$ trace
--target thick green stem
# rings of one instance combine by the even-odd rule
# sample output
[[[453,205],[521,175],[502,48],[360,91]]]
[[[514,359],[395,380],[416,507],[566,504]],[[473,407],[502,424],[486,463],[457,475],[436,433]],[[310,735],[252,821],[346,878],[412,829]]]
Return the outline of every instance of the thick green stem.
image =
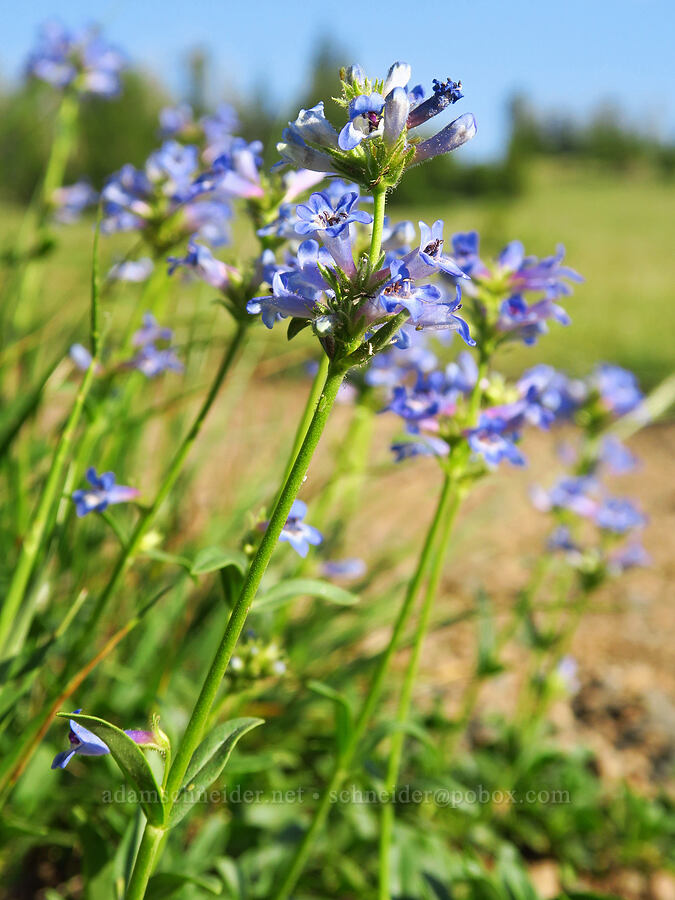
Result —
[[[413,646],[406,670],[396,715],[395,722],[398,727],[392,735],[391,744],[384,787],[387,799],[382,809],[379,851],[379,900],[390,900],[390,859],[394,820],[394,794],[398,779],[405,736],[403,729],[409,717],[413,690],[418,671],[422,650],[428,629],[432,610],[444,565],[455,519],[461,502],[461,493],[455,489],[446,515],[437,551],[433,563],[414,637]],[[446,480],[450,480],[450,475],[446,475]]]
[[[144,897],[150,875],[154,867],[155,858],[157,857],[159,848],[165,835],[165,830],[146,823],[143,835],[137,854],[125,896],[126,900],[140,900]]]
[[[441,528],[447,517],[452,497],[450,478],[446,476],[433,519],[428,530],[415,573],[409,583],[387,647],[379,659],[360,712],[348,742],[337,760],[333,773],[316,810],[311,824],[297,848],[289,868],[274,896],[274,900],[287,900],[294,888],[306,864],[315,841],[321,831],[329,811],[334,793],[340,788],[349,771],[350,764],[380,699],[386,677],[411,615],[416,598],[428,567],[432,552]]]
[[[386,201],[386,188],[380,187],[373,191],[374,208],[373,213],[373,224],[371,240],[371,244],[369,252],[369,269],[371,273],[375,271],[381,254],[381,248]]]
[[[304,440],[315,410],[317,403],[325,384],[329,363],[329,357],[323,352],[305,407],[303,414],[296,431],[292,448],[288,458],[281,485],[285,485],[296,458]]]
[[[166,784],[166,794],[170,801],[178,794],[191,758],[200,742],[212,707],[247,617],[290,511],[304,478],[327,421],[345,373],[343,366],[329,366],[325,382],[310,423],[289,475],[280,493],[269,523],[250,566],[240,594],[230,616],[220,644],[204,682],[168,776]],[[147,852],[138,855],[126,900],[141,900],[151,875],[161,838],[155,842],[153,837],[146,838],[141,845],[147,844]]]

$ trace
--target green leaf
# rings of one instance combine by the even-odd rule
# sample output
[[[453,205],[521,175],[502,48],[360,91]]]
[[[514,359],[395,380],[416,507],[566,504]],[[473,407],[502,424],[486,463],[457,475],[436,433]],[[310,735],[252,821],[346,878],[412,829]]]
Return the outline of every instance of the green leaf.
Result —
[[[371,753],[384,738],[396,733],[403,733],[415,738],[430,750],[434,751],[438,750],[430,734],[421,726],[413,721],[399,722],[392,720],[388,720],[380,723],[370,731],[368,738],[364,741],[363,750],[364,755]]]
[[[150,548],[141,552],[142,557],[151,559],[155,561],[173,564],[183,568],[190,572],[193,564],[192,561],[187,558],[156,549]]]
[[[253,611],[276,609],[298,596],[309,596],[342,606],[350,606],[356,604],[359,600],[358,596],[336,585],[321,580],[297,578],[284,581],[267,591],[256,600],[253,606]]]
[[[73,720],[93,733],[106,744],[119,767],[131,785],[139,794],[139,801],[149,822],[155,826],[163,823],[163,806],[161,790],[141,748],[123,731],[105,720],[92,716],[61,712],[57,716]]]
[[[288,325],[287,334],[287,340],[290,341],[305,328],[309,325],[309,320],[296,317],[292,317]]]
[[[353,729],[353,710],[346,697],[340,692],[325,683],[315,680],[308,682],[307,687],[314,692],[333,701],[335,705],[336,729],[336,740],[338,752],[341,753],[346,747],[352,735]]]
[[[219,895],[223,892],[221,883],[215,876],[198,876],[177,872],[162,872],[153,875],[149,881],[145,896],[147,900],[163,900],[170,897],[181,888],[188,884],[197,886],[208,893],[214,895]]]
[[[218,726],[206,737],[195,751],[186,772],[184,783],[172,808],[169,819],[169,827],[175,827],[190,810],[194,802],[199,799],[199,795],[209,787],[221,774],[233,749],[242,736],[264,722],[261,718],[235,718]]]
[[[198,553],[191,567],[191,574],[196,575],[201,575],[220,570],[231,566],[235,568],[243,575],[247,572],[247,559],[244,553],[239,551],[217,548],[219,547],[210,547],[202,550]]]

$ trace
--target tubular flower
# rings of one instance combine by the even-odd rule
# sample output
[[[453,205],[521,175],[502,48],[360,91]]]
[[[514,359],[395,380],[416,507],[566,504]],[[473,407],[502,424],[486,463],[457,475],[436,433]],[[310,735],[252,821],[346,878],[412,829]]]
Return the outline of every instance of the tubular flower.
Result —
[[[168,257],[169,269],[169,275],[173,274],[178,268],[182,268],[197,275],[201,280],[220,291],[224,291],[233,276],[239,277],[237,270],[214,257],[210,249],[191,238],[188,245],[188,254],[184,257],[178,257],[172,256]]]
[[[352,253],[349,225],[353,222],[369,224],[373,221],[371,215],[354,208],[358,200],[358,194],[353,192],[345,193],[336,200],[335,206],[332,205],[329,195],[324,192],[316,192],[311,195],[307,203],[298,205],[296,211],[299,220],[295,226],[296,233],[303,235],[317,233],[326,249],[343,271],[349,275],[355,274],[356,270]]]
[[[131,501],[139,495],[139,491],[134,488],[116,484],[114,472],[106,472],[98,476],[94,467],[89,467],[86,473],[86,477],[91,487],[74,491],[72,495],[72,499],[76,506],[76,515],[81,518],[91,512],[102,512],[110,505]]]
[[[306,505],[303,501],[295,500],[279,538],[279,542],[288,542],[299,555],[304,558],[308,554],[310,545],[316,546],[322,543],[323,537],[318,530],[303,521],[307,511]]]
[[[361,66],[353,65],[341,71],[343,95],[338,102],[346,108],[347,121],[338,132],[326,118],[322,102],[301,112],[284,131],[277,147],[283,163],[327,173],[342,173],[365,185],[383,184],[394,187],[406,167],[456,149],[476,134],[475,118],[470,113],[460,117],[433,137],[421,143],[412,138],[411,131],[440,113],[462,97],[461,85],[449,79],[445,82],[433,81],[433,96],[426,100],[421,85],[409,90],[411,68],[406,62],[394,62],[385,79],[373,81],[367,78]]]
[[[93,733],[73,720],[69,720],[69,736],[70,749],[57,754],[52,761],[51,768],[65,769],[74,755],[95,756],[107,755],[110,751],[107,745]],[[143,730],[126,730],[125,733],[136,743],[142,746],[157,748],[157,737],[154,732]],[[82,709],[76,709],[73,714],[79,714]]]

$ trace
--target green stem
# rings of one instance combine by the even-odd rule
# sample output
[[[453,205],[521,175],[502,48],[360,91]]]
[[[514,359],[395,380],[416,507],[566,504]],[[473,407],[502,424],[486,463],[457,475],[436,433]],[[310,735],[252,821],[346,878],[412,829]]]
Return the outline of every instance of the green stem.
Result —
[[[326,379],[312,418],[287,480],[280,493],[269,523],[250,566],[240,594],[230,616],[221,641],[201,689],[166,782],[166,795],[170,800],[178,794],[192,755],[200,743],[212,706],[262,579],[275,549],[293,503],[300,488],[327,421],[345,373],[345,367],[329,365]],[[152,871],[161,839],[151,834],[146,841],[145,834],[140,848],[145,847],[143,854],[139,851],[126,900],[141,900]]]
[[[329,359],[326,354],[322,353],[318,369],[311,388],[302,417],[297,427],[291,452],[288,458],[282,481],[283,486],[287,481],[305,437],[316,408],[317,403],[323,389],[328,371]]]
[[[373,213],[373,223],[371,240],[371,244],[369,252],[369,270],[371,274],[375,271],[377,265],[381,254],[381,248],[386,201],[386,188],[380,187],[373,191],[374,208]]]
[[[139,846],[124,900],[140,900],[144,897],[150,875],[154,867],[154,863],[165,834],[165,830],[146,823],[141,842]]]
[[[78,110],[78,102],[76,94],[67,94],[63,96],[56,123],[54,138],[44,177],[41,195],[40,225],[45,220],[51,205],[53,193],[62,185],[66,167],[75,134]]]
[[[395,719],[398,728],[393,732],[384,787],[387,798],[382,810],[379,851],[379,900],[390,900],[390,859],[394,820],[394,794],[398,780],[405,737],[403,727],[408,720],[414,686],[418,671],[422,650],[428,629],[432,610],[446,558],[455,519],[460,506],[462,495],[460,491],[455,490],[446,513],[438,548],[433,562],[420,614],[415,631],[413,646],[406,670]],[[450,475],[446,473],[446,483],[450,481]]]
[[[247,332],[247,323],[240,323],[216,373],[208,393],[201,406],[191,426],[174,457],[151,506],[146,510],[139,520],[126,545],[119,554],[114,569],[93,610],[87,633],[93,633],[108,603],[132,561],[143,538],[154,521],[160,508],[177,480],[186,459],[220,390],[221,385],[238,354]]]
[[[321,830],[327,817],[334,793],[339,790],[349,771],[350,764],[380,699],[386,677],[412,612],[415,600],[428,567],[434,545],[442,525],[447,517],[452,497],[450,478],[446,476],[435,513],[426,536],[415,573],[408,585],[405,597],[397,618],[387,647],[379,659],[360,712],[348,741],[337,761],[331,777],[314,814],[314,818],[296,850],[290,866],[277,891],[274,895],[274,900],[287,900],[294,888],[306,864],[313,845]]]
[[[63,472],[84,405],[94,379],[97,361],[93,360],[85,375],[53,458],[51,467],[30,528],[23,541],[17,564],[14,570],[11,582],[0,613],[0,658],[18,651],[10,637],[13,622],[22,604],[47,528],[53,505],[58,499]]]

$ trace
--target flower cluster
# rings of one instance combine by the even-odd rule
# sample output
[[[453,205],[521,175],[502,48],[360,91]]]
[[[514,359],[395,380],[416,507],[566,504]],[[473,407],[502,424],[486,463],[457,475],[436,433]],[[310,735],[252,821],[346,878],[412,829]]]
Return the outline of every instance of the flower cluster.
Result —
[[[102,192],[103,209],[102,232],[106,234],[122,231],[138,230],[143,234],[150,246],[160,251],[174,245],[184,237],[197,233],[205,240],[215,245],[223,244],[229,239],[228,222],[232,214],[229,194],[214,186],[208,187],[195,183],[200,171],[198,147],[169,140],[149,156],[142,170],[127,164],[107,180]]]
[[[308,110],[303,109],[284,131],[277,147],[284,163],[324,173],[342,174],[367,188],[383,185],[393,187],[407,168],[456,149],[476,134],[476,123],[472,114],[466,113],[452,122],[431,138],[421,141],[413,131],[462,98],[461,84],[448,78],[444,83],[434,79],[432,95],[425,99],[423,86],[409,87],[411,68],[406,62],[394,62],[383,80],[370,81],[360,65],[353,65],[341,71],[342,95],[339,101],[346,111],[347,120],[339,131],[325,117],[323,101]]]
[[[454,256],[462,270],[472,278],[465,292],[473,299],[474,312],[482,333],[493,332],[495,341],[520,340],[527,344],[534,344],[539,336],[547,332],[547,322],[551,319],[563,325],[569,325],[571,320],[566,311],[557,301],[570,295],[572,291],[569,282],[579,282],[584,279],[572,269],[562,265],[565,249],[558,247],[555,255],[541,259],[526,254],[521,241],[513,241],[506,245],[493,262],[485,263],[479,255],[479,237],[476,231],[454,234],[452,242]]]
[[[400,247],[385,254],[385,266],[374,273],[369,272],[364,258],[355,258],[355,225],[369,225],[373,216],[358,208],[359,198],[356,192],[348,191],[340,195],[324,191],[312,193],[308,202],[297,206],[294,229],[297,234],[306,238],[300,245],[294,257],[288,257],[285,266],[272,270],[271,293],[253,298],[248,305],[249,313],[261,314],[264,324],[271,328],[277,320],[287,317],[311,324],[330,355],[336,344],[346,346],[401,313],[407,313],[407,321],[417,329],[457,331],[468,345],[474,345],[467,323],[456,314],[461,305],[461,292],[457,286],[449,297],[439,286],[425,281],[440,272],[450,272],[459,279],[465,275],[452,259],[443,253],[443,224],[440,220],[431,227],[420,222],[421,240],[418,247],[402,255]],[[405,222],[405,238],[411,236]],[[390,229],[390,237],[394,239],[395,229]]]
[[[173,331],[158,324],[154,316],[150,312],[143,315],[143,326],[135,332],[132,338],[132,344],[138,349],[135,355],[124,364],[128,367],[136,369],[148,378],[153,378],[162,373],[169,371],[182,372],[184,368],[175,351],[170,345],[157,347],[158,343],[168,344],[173,338]]]
[[[115,97],[120,91],[120,73],[126,63],[122,54],[102,39],[96,29],[92,27],[71,32],[58,22],[49,22],[42,27],[37,46],[28,58],[27,69],[29,74],[61,90],[72,90],[80,94],[92,94],[105,97]]]
[[[267,641],[257,636],[252,632],[248,632],[245,638],[238,645],[236,654],[232,656],[228,669],[228,677],[239,689],[260,680],[272,677],[279,677],[286,673],[287,665],[284,653],[276,641]]]

